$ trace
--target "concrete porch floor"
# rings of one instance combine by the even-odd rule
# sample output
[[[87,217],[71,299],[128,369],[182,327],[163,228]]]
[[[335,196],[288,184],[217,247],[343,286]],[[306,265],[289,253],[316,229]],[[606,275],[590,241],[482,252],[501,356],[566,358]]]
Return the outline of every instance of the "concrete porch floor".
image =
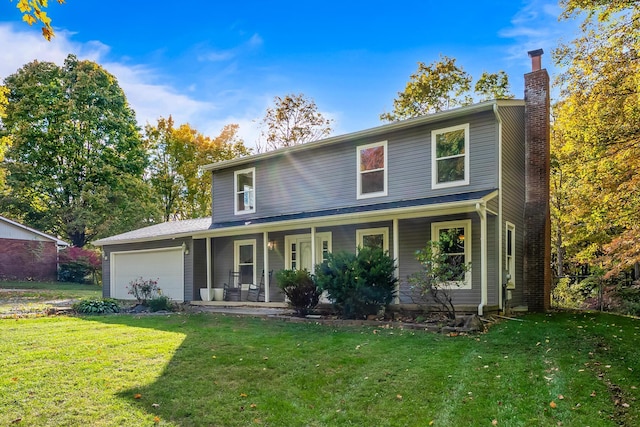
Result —
[[[267,316],[288,315],[293,313],[286,303],[282,302],[259,303],[243,301],[238,302],[234,301],[193,301],[189,304],[195,309],[205,312],[258,316]]]

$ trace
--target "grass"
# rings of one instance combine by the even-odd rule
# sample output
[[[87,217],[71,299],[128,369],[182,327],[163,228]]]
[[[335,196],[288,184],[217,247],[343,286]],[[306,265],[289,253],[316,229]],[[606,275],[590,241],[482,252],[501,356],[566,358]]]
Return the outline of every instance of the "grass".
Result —
[[[0,281],[0,316],[4,316],[17,313],[21,315],[28,314],[36,314],[45,312],[51,306],[53,301],[64,300],[71,300],[100,298],[102,294],[101,286],[82,284],[58,282],[32,282]]]
[[[0,425],[131,426],[157,425],[176,426],[494,426],[600,426],[639,425],[640,320],[599,313],[559,313],[525,316],[522,322],[504,320],[482,335],[451,337],[424,332],[378,327],[330,327],[324,325],[207,314],[177,314],[153,316],[56,317],[0,320]]]

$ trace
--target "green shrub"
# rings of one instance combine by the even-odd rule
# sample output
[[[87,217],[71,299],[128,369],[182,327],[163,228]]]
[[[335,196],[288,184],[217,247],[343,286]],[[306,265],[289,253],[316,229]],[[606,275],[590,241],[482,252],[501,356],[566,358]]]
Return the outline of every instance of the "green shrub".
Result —
[[[64,249],[59,252],[59,261],[58,280],[62,282],[87,283],[90,282],[89,278],[91,278],[95,284],[101,270],[101,260],[99,254],[95,251],[85,249],[76,247],[70,247]]]
[[[168,311],[174,311],[175,305],[169,297],[164,295],[160,295],[155,297],[148,300],[147,304],[151,312],[155,312],[163,310]]]
[[[281,270],[276,273],[277,284],[289,300],[289,304],[295,311],[298,316],[306,316],[311,310],[317,306],[321,292],[319,291],[310,274],[306,269],[301,270]]]
[[[78,313],[83,314],[110,314],[117,313],[121,310],[119,304],[116,300],[108,298],[102,299],[96,299],[79,301],[73,305],[73,309]]]
[[[571,285],[571,279],[567,277],[564,277],[559,279],[557,284],[551,292],[553,304],[563,308],[574,308],[572,309],[582,308],[585,301],[585,298],[579,290],[579,285]]]
[[[447,232],[441,233],[438,240],[428,241],[425,247],[416,252],[416,258],[423,268],[409,277],[409,282],[412,289],[417,290],[421,300],[427,302],[428,306],[432,302],[439,306],[440,310],[450,319],[456,319],[456,310],[453,300],[453,290],[458,289],[465,283],[466,275],[471,271],[471,264],[463,262],[464,258],[456,256],[451,256],[451,252],[455,252],[463,244],[458,229],[454,228]]]
[[[340,315],[345,318],[363,318],[371,314],[376,314],[390,303],[394,297],[397,280],[394,276],[395,268],[395,262],[381,249],[364,247],[358,250],[358,254],[343,252],[328,255],[326,261],[316,266],[315,273],[315,281],[320,291],[327,291],[329,298]]]

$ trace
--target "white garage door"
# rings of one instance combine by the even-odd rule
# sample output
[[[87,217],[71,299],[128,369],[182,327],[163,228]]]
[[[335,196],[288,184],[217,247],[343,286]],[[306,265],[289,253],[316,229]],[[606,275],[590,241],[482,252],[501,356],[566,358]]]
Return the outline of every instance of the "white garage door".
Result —
[[[116,252],[111,253],[111,297],[118,299],[135,299],[128,292],[127,286],[133,281],[141,277],[145,280],[151,279],[158,280],[158,287],[162,290],[162,294],[180,302],[184,301],[184,260],[182,247],[149,250]]]

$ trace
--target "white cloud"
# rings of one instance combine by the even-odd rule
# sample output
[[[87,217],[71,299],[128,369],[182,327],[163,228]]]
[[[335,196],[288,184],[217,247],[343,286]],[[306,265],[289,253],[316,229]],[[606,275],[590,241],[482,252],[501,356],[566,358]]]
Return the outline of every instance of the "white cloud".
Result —
[[[264,43],[262,38],[257,34],[253,34],[247,41],[233,48],[224,50],[217,50],[213,49],[208,51],[205,50],[197,56],[198,61],[209,62],[218,62],[227,61],[247,52],[261,47]]]
[[[14,73],[24,65],[35,60],[53,62],[61,66],[70,52],[81,59],[91,60],[99,64],[116,77],[136,115],[138,121],[143,127],[146,122],[155,123],[157,118],[171,114],[177,123],[193,123],[199,117],[205,117],[215,107],[211,103],[197,100],[181,93],[166,84],[160,83],[155,71],[143,65],[134,65],[104,60],[109,52],[109,47],[99,42],[76,43],[71,40],[72,34],[62,31],[58,31],[54,40],[49,42],[43,39],[38,32],[20,29],[10,24],[0,24],[0,46],[7,46],[11,48],[0,50],[0,80]]]
[[[522,58],[522,52],[539,48],[543,48],[548,54],[557,46],[557,41],[561,36],[567,30],[567,26],[559,23],[557,18],[560,14],[560,10],[555,3],[543,0],[530,0],[511,20],[511,26],[504,29],[498,34],[502,37],[514,39],[516,43],[509,49],[509,55],[511,59],[518,58]]]

